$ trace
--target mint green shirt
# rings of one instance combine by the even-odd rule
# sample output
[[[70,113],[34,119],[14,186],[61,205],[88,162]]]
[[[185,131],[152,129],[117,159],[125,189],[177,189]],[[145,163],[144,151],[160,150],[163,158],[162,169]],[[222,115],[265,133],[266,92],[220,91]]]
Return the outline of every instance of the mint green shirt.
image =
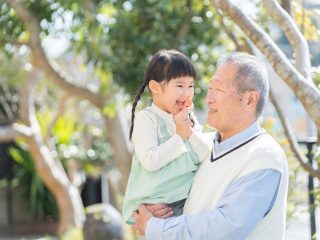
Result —
[[[185,152],[157,170],[153,171],[148,170],[142,166],[141,162],[136,154],[134,154],[129,178],[123,204],[123,217],[126,222],[130,224],[135,224],[131,216],[132,212],[136,210],[139,204],[146,203],[172,203],[187,198],[190,190],[195,172],[198,168],[199,162],[198,156],[193,152],[189,141],[185,139],[184,143],[186,150]],[[153,116],[156,121],[154,126],[158,134],[157,139],[159,146],[166,143],[173,135],[168,130],[168,126],[166,122],[159,114],[159,110],[160,109],[153,105],[152,107],[145,110],[145,115]],[[157,108],[156,111],[153,110]]]

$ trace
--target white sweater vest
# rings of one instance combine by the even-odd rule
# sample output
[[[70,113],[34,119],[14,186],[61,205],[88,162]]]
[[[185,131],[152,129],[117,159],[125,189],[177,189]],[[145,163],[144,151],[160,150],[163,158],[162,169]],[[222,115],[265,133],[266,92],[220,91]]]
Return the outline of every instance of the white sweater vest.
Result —
[[[186,202],[184,209],[184,214],[192,214],[205,212],[215,209],[221,197],[229,185],[241,177],[246,175],[254,171],[267,168],[275,169],[281,172],[281,178],[277,197],[271,210],[256,226],[247,238],[257,240],[279,240],[284,239],[285,224],[286,218],[286,203],[288,187],[288,168],[285,155],[279,144],[268,134],[264,134],[259,136],[250,142],[240,147],[219,159],[213,162],[209,159],[203,163],[201,165],[195,176],[190,194]]]

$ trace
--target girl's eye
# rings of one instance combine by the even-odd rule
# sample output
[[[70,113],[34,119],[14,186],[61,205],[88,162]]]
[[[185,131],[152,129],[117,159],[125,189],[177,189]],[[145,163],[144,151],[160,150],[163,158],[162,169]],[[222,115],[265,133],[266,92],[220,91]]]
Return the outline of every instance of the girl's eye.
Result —
[[[190,84],[189,88],[193,88],[195,86],[191,85]]]
[[[182,88],[184,86],[180,85],[177,85],[177,87]]]

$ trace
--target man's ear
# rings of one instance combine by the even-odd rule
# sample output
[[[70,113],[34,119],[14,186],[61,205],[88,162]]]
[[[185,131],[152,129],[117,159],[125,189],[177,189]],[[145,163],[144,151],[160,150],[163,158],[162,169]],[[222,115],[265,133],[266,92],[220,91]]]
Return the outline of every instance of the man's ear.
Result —
[[[153,95],[156,95],[160,93],[161,87],[159,83],[154,80],[150,80],[148,84],[148,86],[150,90]]]
[[[252,108],[256,109],[256,107],[260,98],[260,93],[257,91],[253,91],[255,90],[246,92],[246,98],[245,98],[246,100],[245,104],[248,109]]]

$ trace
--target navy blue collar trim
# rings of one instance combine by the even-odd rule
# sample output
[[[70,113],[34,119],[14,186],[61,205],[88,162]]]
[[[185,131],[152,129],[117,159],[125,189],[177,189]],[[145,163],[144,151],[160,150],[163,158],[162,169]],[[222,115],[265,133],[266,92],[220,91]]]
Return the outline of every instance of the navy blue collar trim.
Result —
[[[245,145],[253,140],[259,136],[265,134],[265,132],[264,132],[262,133],[261,133],[257,135],[256,135],[244,142],[239,145],[238,145],[226,152],[221,155],[218,156],[214,158],[213,155],[213,149],[211,152],[211,162],[213,162],[229,154],[239,148]]]

